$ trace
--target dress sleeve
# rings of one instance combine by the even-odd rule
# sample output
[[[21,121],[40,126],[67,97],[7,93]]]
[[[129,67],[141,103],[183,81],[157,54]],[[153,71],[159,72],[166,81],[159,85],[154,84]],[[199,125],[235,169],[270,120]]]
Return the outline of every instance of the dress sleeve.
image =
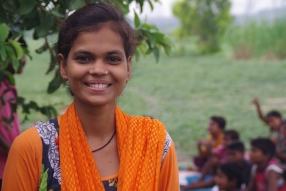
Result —
[[[175,148],[173,141],[162,163],[160,175],[159,180],[159,189],[157,190],[164,191],[178,191],[180,190],[179,183],[178,166]]]
[[[40,180],[42,157],[42,144],[41,139],[35,127],[32,127],[27,130],[18,136],[13,143],[11,148],[9,152],[8,158],[4,172],[3,180],[2,191],[9,191],[13,190],[22,191],[38,191],[38,185]]]

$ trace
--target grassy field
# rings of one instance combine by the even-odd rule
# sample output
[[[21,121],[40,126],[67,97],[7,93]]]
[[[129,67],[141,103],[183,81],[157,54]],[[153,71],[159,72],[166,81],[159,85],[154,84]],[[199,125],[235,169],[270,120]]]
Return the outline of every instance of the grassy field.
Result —
[[[141,58],[140,62],[133,62],[133,76],[121,97],[119,98],[118,103],[125,112],[135,115],[150,115],[157,118],[165,124],[169,132],[176,144],[177,149],[182,155],[191,156],[196,153],[196,143],[197,139],[206,137],[206,127],[210,116],[215,115],[221,115],[226,117],[228,123],[226,129],[235,129],[240,132],[243,141],[248,142],[252,138],[259,136],[267,136],[268,132],[267,127],[258,120],[252,100],[255,96],[259,97],[263,106],[264,112],[274,109],[281,111],[285,116],[286,112],[286,79],[285,75],[286,69],[286,61],[265,61],[259,60],[237,61],[217,56],[207,56],[203,57],[193,56],[161,56],[160,63],[156,64],[154,57]],[[48,55],[37,55],[32,52],[33,60],[28,62],[23,74],[16,77],[16,81],[20,96],[24,96],[29,100],[33,100],[37,102],[41,105],[50,104],[54,105],[60,111],[69,105],[72,100],[63,88],[59,91],[51,95],[46,94],[47,85],[53,74],[46,76],[45,72],[47,68]],[[30,121],[23,124],[23,129],[28,127],[34,122],[40,120],[48,120],[42,115],[33,113],[30,117]],[[36,46],[34,42],[29,42],[30,47]]]

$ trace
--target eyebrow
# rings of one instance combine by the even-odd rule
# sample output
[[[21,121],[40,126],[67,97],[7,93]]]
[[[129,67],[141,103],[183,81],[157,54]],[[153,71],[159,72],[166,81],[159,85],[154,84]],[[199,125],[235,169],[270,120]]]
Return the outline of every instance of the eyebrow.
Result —
[[[83,50],[79,50],[75,52],[74,51],[74,55],[80,54],[91,55],[95,55],[93,53],[88,51]]]
[[[82,54],[95,56],[95,54],[91,52],[84,50],[79,50],[73,53],[75,54],[73,55]],[[122,56],[126,55],[125,54],[118,50],[111,50],[113,51],[109,51],[108,50],[107,55],[118,54]]]
[[[107,52],[107,55],[118,54],[122,56],[124,56],[124,53],[120,52],[122,51],[117,50],[114,50]]]

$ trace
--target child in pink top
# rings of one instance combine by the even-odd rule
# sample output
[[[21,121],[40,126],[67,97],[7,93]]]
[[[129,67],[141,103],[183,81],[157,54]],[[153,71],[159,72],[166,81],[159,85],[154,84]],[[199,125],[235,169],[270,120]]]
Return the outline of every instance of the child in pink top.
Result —
[[[16,112],[12,112],[12,109],[10,103],[14,102],[15,104],[17,96],[16,88],[8,83],[8,80],[4,78],[1,82],[0,91],[0,97],[4,96],[6,103],[2,103],[2,101],[0,101],[0,179],[2,180],[4,168],[5,166],[8,154],[11,144],[17,135],[18,136],[20,133],[20,127],[18,117]],[[7,124],[6,120],[13,119],[10,117],[14,117],[14,118],[10,124]]]
[[[20,126],[18,116],[16,112],[12,110],[11,104],[16,104],[17,95],[17,91],[15,86],[11,85],[7,79],[3,75],[0,79],[0,190],[1,190],[3,174],[7,159],[9,150],[11,145],[14,140],[20,133]],[[10,62],[5,70],[13,74],[17,73],[18,74],[22,73],[23,68],[26,64],[26,60],[23,56],[19,61],[20,66],[16,72]],[[23,48],[27,48],[27,44],[23,38],[20,38],[18,41]],[[12,37],[12,33],[9,33],[8,39]]]
[[[286,187],[284,181],[282,177],[283,170],[277,165],[276,161],[273,157],[275,153],[275,145],[270,139],[264,138],[258,138],[251,141],[251,148],[250,157],[251,161],[254,165],[252,168],[252,179],[247,191],[286,191]]]

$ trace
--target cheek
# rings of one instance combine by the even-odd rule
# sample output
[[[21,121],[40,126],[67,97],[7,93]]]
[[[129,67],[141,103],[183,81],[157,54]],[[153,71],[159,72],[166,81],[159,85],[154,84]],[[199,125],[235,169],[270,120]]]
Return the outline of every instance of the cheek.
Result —
[[[253,162],[255,162],[257,157],[256,154],[256,153],[251,152],[250,155],[250,160]]]
[[[217,182],[218,180],[217,184],[220,190],[225,189],[227,186],[227,179],[222,177],[220,178],[218,178]]]

